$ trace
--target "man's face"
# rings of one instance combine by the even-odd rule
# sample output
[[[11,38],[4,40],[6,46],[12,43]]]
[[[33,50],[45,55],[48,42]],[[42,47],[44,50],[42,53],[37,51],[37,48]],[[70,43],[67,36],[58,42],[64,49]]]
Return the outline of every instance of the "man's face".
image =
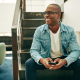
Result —
[[[44,15],[44,16],[46,23],[47,24],[51,26],[55,26],[57,23],[58,21],[59,23],[60,13],[51,13],[50,12],[59,12],[57,8],[55,7],[57,6],[49,5],[46,10],[45,12],[48,13]],[[50,13],[50,14],[49,16],[49,12]]]

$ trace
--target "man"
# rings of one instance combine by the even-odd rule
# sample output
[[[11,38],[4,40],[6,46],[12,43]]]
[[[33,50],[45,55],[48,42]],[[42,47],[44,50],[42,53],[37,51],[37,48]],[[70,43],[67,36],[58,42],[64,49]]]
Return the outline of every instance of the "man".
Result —
[[[26,64],[26,80],[37,80],[36,71],[38,68],[39,70],[46,69],[53,69],[53,70],[61,68],[62,69],[73,69],[74,71],[74,73],[73,80],[80,80],[80,76],[79,78],[80,72],[80,60],[77,58],[79,58],[80,50],[76,37],[75,32],[74,34],[74,29],[71,27],[67,25],[61,23],[60,19],[59,21],[61,14],[61,9],[59,5],[55,4],[49,4],[47,8],[45,12],[44,11],[44,16],[46,23],[47,24],[42,25],[35,30],[37,31],[35,31],[33,40],[30,52],[32,58],[30,58],[30,59],[26,61],[25,66]],[[58,64],[54,65],[49,64],[49,62],[50,62],[55,62]],[[69,55],[68,51],[68,47],[71,51]]]

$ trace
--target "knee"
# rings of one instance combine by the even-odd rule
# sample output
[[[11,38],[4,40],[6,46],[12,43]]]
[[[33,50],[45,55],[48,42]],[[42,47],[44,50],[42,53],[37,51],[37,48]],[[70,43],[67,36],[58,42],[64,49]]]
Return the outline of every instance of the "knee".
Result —
[[[78,59],[75,64],[76,67],[79,68],[80,68],[80,59]]]
[[[25,62],[25,66],[28,67],[30,67],[34,65],[34,60],[31,58],[29,59]]]
[[[28,59],[25,63],[26,68],[27,67],[30,66],[30,59]]]

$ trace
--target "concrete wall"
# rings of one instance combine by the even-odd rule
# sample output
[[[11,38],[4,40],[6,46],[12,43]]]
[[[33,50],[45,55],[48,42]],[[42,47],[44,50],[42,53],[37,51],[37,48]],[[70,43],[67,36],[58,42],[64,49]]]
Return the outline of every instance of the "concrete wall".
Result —
[[[77,39],[80,46],[80,8],[79,10],[80,6],[80,0],[69,0],[65,2],[64,7],[64,12],[62,20],[63,23],[68,25],[74,28],[75,32],[77,36]]]
[[[52,4],[50,3],[55,3],[55,0],[26,0],[26,12],[41,12],[45,11],[47,5]]]
[[[55,1],[58,5],[62,5],[64,2],[64,0],[55,0]]]
[[[66,3],[64,5],[64,13],[63,17],[62,22],[73,27],[75,30],[76,31],[80,31],[80,8],[79,10],[80,6],[80,0],[70,0],[66,1]]]
[[[26,12],[41,12],[45,11],[46,7],[50,4],[55,3],[59,4],[61,6],[64,2],[64,0],[26,0]],[[63,10],[62,9],[62,11],[63,11]]]
[[[15,3],[0,3],[0,33],[11,33],[11,29],[13,18],[15,6]]]

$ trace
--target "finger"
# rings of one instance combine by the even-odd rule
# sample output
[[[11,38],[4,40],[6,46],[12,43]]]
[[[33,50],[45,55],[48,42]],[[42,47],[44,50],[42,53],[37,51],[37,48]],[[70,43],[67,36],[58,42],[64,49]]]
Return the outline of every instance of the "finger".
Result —
[[[53,67],[48,68],[51,69],[53,69]]]
[[[54,67],[59,67],[63,65],[60,63],[59,63],[55,65],[51,65]]]
[[[55,70],[59,68],[57,67],[51,67],[48,69],[52,69]]]
[[[63,65],[60,63],[59,63],[54,66],[54,67],[61,68]]]
[[[53,61],[56,62],[57,62],[61,59],[58,58]]]
[[[48,58],[50,62],[52,62],[54,61],[50,58]]]
[[[46,59],[45,64],[46,65],[48,65],[48,61]]]
[[[58,66],[57,64],[55,67],[54,65],[52,69],[58,69],[62,67],[61,65]]]

